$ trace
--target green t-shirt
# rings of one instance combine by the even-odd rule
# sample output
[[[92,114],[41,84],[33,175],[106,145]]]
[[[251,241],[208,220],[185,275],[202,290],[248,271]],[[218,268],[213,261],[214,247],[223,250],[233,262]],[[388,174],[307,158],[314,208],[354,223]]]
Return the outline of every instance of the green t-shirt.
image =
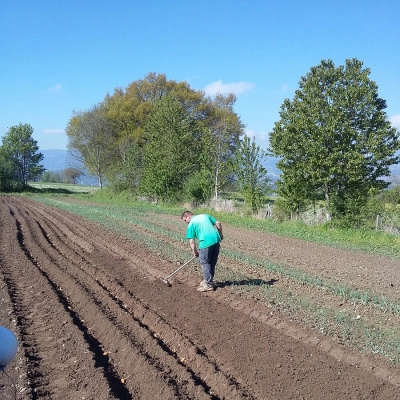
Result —
[[[221,239],[217,229],[214,226],[217,221],[215,218],[207,214],[200,214],[192,217],[190,223],[188,224],[186,236],[187,239],[193,239],[197,238],[199,241],[199,249],[203,249],[211,246],[221,241]]]

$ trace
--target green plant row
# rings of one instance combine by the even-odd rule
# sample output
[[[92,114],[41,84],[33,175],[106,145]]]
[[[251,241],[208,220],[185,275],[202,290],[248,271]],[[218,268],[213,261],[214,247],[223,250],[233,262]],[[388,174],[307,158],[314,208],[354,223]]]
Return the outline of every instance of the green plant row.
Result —
[[[393,258],[400,259],[400,237],[396,235],[374,230],[364,230],[332,228],[328,225],[320,225],[310,226],[298,221],[282,222],[277,222],[271,219],[258,220],[244,216],[228,213],[218,212],[208,209],[202,209],[198,212],[204,212],[211,213],[225,222],[233,226],[270,233],[285,237],[290,237],[325,245],[337,248],[360,251],[366,253],[388,256]]]
[[[223,279],[232,282],[233,289],[267,304],[301,322],[326,335],[344,341],[361,352],[378,354],[386,358],[393,364],[400,364],[400,339],[396,333],[367,323],[343,310],[332,307],[326,307],[314,302],[309,298],[293,294],[284,288],[276,288],[272,285],[262,280],[250,280],[239,272],[224,268],[219,272]]]
[[[226,255],[232,259],[254,267],[261,267],[267,270],[292,279],[296,281],[317,287],[325,288],[329,289],[332,294],[336,295],[345,300],[349,300],[364,305],[370,305],[378,307],[381,311],[396,315],[400,315],[400,304],[394,303],[385,297],[379,294],[372,294],[369,292],[350,288],[343,284],[325,280],[317,277],[314,277],[301,270],[288,268],[288,267],[267,261],[256,259],[246,254],[229,249],[223,249],[222,254]]]
[[[282,289],[276,289],[269,286],[264,286],[264,296],[275,301],[275,306],[290,315],[301,315],[304,322],[321,332],[329,336],[338,338],[351,344],[359,350],[365,352],[382,355],[388,359],[393,363],[400,364],[400,339],[396,333],[365,323],[362,319],[358,319],[346,312],[333,307],[322,307],[318,304],[313,304],[310,299],[291,295],[283,292]]]

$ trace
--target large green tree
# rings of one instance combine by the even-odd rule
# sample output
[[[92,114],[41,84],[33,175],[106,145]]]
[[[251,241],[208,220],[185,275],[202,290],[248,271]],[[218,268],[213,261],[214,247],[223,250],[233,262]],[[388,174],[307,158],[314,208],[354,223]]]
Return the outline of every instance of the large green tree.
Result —
[[[12,126],[2,140],[2,151],[4,159],[8,161],[8,165],[14,168],[13,180],[21,182],[24,187],[26,187],[29,179],[34,179],[42,174],[45,169],[40,163],[43,159],[43,153],[38,152],[39,148],[36,140],[32,136],[34,131],[31,125],[21,123],[18,125]]]
[[[145,127],[144,165],[140,183],[141,191],[154,200],[170,200],[176,197],[182,190],[185,182],[193,171],[198,170],[198,162],[196,156],[199,144],[195,138],[195,134],[198,128],[196,122],[178,100],[174,98],[171,93],[162,97],[155,105]]]
[[[347,59],[344,65],[336,67],[331,60],[325,61],[314,67],[300,81],[293,100],[285,99],[280,111],[280,118],[270,135],[270,149],[274,155],[280,158],[277,165],[282,171],[281,179],[278,183],[279,194],[285,197],[289,204],[298,205],[305,202],[312,202],[323,199],[330,218],[353,223],[367,202],[368,198],[388,186],[389,182],[384,178],[390,176],[390,166],[399,162],[399,157],[396,152],[400,149],[399,133],[392,128],[385,112],[386,102],[378,96],[378,86],[369,78],[370,70],[363,67],[363,63],[356,59]]]
[[[168,94],[172,95],[186,111],[202,128],[193,133],[207,146],[210,157],[208,164],[212,173],[211,177],[206,174],[201,174],[208,179],[213,179],[216,197],[219,189],[227,182],[228,175],[227,162],[232,156],[244,129],[239,117],[233,109],[236,99],[235,95],[217,95],[213,98],[206,96],[204,92],[193,90],[188,83],[168,80],[164,74],[149,73],[144,79],[140,79],[129,84],[126,89],[116,89],[112,95],[107,95],[104,101],[107,116],[110,120],[114,128],[120,150],[120,164],[117,169],[123,174],[118,174],[119,179],[123,176],[130,187],[135,187],[135,183],[141,174],[137,168],[136,173],[124,175],[131,170],[132,163],[137,166],[140,159],[140,151],[144,142],[144,130],[153,109],[158,101]]]
[[[138,192],[139,188],[148,187],[140,181],[149,177],[149,171],[144,159],[145,147],[149,149],[148,123],[154,118],[153,112],[163,98],[169,95],[178,103],[196,127],[192,132],[193,140],[202,150],[199,149],[197,165],[203,165],[196,170],[196,179],[191,175],[190,189],[185,192],[196,201],[201,201],[210,196],[210,180],[213,184],[217,198],[218,190],[228,181],[229,173],[227,164],[235,149],[243,132],[243,126],[238,115],[232,110],[236,99],[234,95],[209,97],[202,91],[193,90],[188,83],[168,80],[164,74],[149,73],[145,78],[133,82],[124,89],[117,88],[112,95],[107,94],[102,103],[95,107],[102,109],[98,114],[94,109],[74,113],[67,128],[69,143],[68,147],[77,155],[90,171],[99,177],[103,177],[118,190],[127,189]],[[157,134],[160,140],[168,141],[168,131],[164,129]],[[98,128],[99,114],[101,117],[101,126],[107,126],[107,135],[101,134]],[[161,135],[167,135],[164,140]],[[203,149],[208,149],[206,154]]]
[[[110,175],[110,181],[117,190],[125,188],[136,191],[141,178],[143,163],[144,134],[145,126],[156,103],[169,93],[174,96],[194,119],[201,115],[197,110],[204,101],[202,92],[191,89],[187,83],[168,80],[164,74],[149,73],[144,79],[140,79],[129,84],[126,89],[116,89],[112,95],[107,95],[103,103],[108,118],[113,128],[119,150],[119,161],[112,164],[112,171]]]
[[[262,206],[266,195],[270,189],[269,184],[270,179],[268,178],[266,169],[262,163],[266,156],[265,152],[261,150],[259,145],[257,145],[254,137],[251,141],[248,136],[244,136],[236,150],[233,161],[233,170],[237,180],[237,185],[239,192],[243,195],[246,205],[254,214],[257,213]]]

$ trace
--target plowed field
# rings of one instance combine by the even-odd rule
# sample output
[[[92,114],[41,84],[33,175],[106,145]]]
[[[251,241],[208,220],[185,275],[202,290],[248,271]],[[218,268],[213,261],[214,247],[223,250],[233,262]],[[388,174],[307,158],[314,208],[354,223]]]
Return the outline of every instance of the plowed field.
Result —
[[[338,339],[331,338],[274,307],[272,303],[259,301],[244,290],[249,283],[263,281],[266,286],[289,287],[294,296],[314,290],[265,270],[245,269],[222,254],[219,264],[243,270],[247,279],[222,279],[214,292],[201,293],[194,290],[202,277],[191,266],[174,276],[169,287],[160,280],[178,267],[176,261],[143,245],[72,213],[16,196],[0,196],[0,324],[14,331],[19,339],[19,351],[13,362],[6,369],[8,376],[0,375],[0,399],[9,399],[240,399],[400,399],[400,369],[378,355],[359,352]],[[399,298],[399,260],[332,248],[233,227],[223,224],[225,238],[221,246],[227,250],[243,248],[258,257],[300,268],[325,279],[342,279],[358,288],[379,289],[390,298]],[[185,226],[177,217],[158,215],[156,219],[168,229],[168,221],[177,220],[177,233],[184,237]],[[373,309],[359,305],[354,311],[355,318],[374,318]],[[397,329],[398,317],[384,313],[382,324]],[[187,260],[188,246],[186,242],[172,243],[183,253],[182,261]],[[326,302],[339,302],[326,294]],[[315,288],[315,297],[325,297]]]

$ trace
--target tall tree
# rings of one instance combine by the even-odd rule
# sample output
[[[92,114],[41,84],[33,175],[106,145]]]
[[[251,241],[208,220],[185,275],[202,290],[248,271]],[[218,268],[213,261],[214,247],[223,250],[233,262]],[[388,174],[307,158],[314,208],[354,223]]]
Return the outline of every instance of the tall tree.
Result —
[[[117,139],[120,156],[119,162],[113,164],[114,173],[111,182],[115,188],[125,188],[136,190],[141,176],[143,163],[144,129],[155,104],[170,92],[181,104],[194,119],[201,119],[202,115],[201,105],[204,101],[204,93],[191,89],[187,83],[168,80],[164,74],[149,73],[145,78],[135,81],[128,85],[126,89],[116,89],[112,95],[107,95],[103,103],[106,110],[106,115],[112,126]]]
[[[214,197],[217,201],[220,189],[227,183],[229,172],[229,159],[233,156],[238,145],[241,137],[244,133],[244,126],[237,114],[233,111],[233,107],[236,101],[236,96],[232,94],[227,95],[217,94],[212,101],[212,111],[207,119],[209,131],[212,137],[211,145],[209,151],[213,158]]]
[[[141,178],[140,186],[143,193],[157,200],[170,200],[182,191],[184,183],[190,174],[197,169],[196,149],[198,144],[194,138],[194,133],[197,129],[196,123],[182,105],[169,93],[156,103],[147,123],[145,129],[144,165],[143,174]]]
[[[108,120],[105,116],[104,106],[100,104],[85,112],[75,112],[68,125],[66,131],[69,140],[68,147],[74,157],[79,163],[83,164],[90,174],[96,176],[100,188],[102,188],[109,168],[118,160],[118,147],[114,132]]]
[[[64,177],[62,172],[60,171],[45,171],[42,176],[41,178],[41,182],[50,183],[60,183],[64,181]]]
[[[234,171],[237,181],[238,190],[241,192],[245,200],[245,203],[254,214],[258,212],[262,205],[266,195],[269,190],[269,182],[270,180],[267,175],[267,171],[262,164],[262,162],[266,156],[265,152],[260,149],[260,146],[256,145],[255,139],[253,136],[252,142],[248,136],[245,136],[237,148],[233,159]]]
[[[3,146],[4,157],[10,161],[15,168],[14,175],[14,180],[22,182],[23,186],[27,186],[28,180],[30,179],[34,179],[42,174],[45,169],[40,163],[43,159],[43,154],[38,152],[39,148],[36,140],[32,138],[33,130],[32,125],[20,123],[18,126],[12,126],[2,140]]]
[[[369,78],[370,70],[362,67],[363,63],[355,59],[348,59],[343,66],[336,67],[331,60],[325,61],[310,70],[300,81],[293,100],[285,99],[280,111],[280,120],[276,122],[270,137],[270,149],[274,155],[280,157],[277,165],[282,171],[281,179],[279,183],[280,195],[293,197],[293,203],[323,199],[327,210],[332,219],[349,221],[360,212],[368,197],[388,186],[388,181],[382,178],[390,176],[389,166],[399,162],[399,157],[396,153],[400,147],[399,135],[395,128],[392,128],[385,112],[386,102],[378,96],[378,86]]]

